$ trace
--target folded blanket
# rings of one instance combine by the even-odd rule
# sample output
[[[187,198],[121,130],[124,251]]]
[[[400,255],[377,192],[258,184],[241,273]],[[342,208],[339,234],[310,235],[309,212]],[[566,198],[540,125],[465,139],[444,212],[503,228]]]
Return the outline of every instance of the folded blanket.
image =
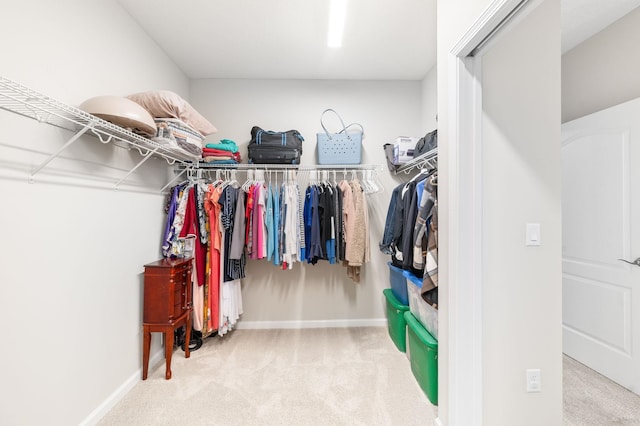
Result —
[[[242,157],[240,157],[240,153],[236,152],[232,154],[228,151],[227,154],[221,154],[217,155],[209,154],[202,154],[202,158],[204,158],[206,162],[207,157],[208,158],[215,157],[216,159],[233,160],[238,162],[239,164],[242,160]]]
[[[219,149],[207,148],[206,147],[202,149],[203,154],[212,155],[231,155],[232,153],[231,151],[221,150]]]
[[[238,149],[237,145],[234,141],[226,139],[220,140],[220,143],[215,144],[213,143],[208,143],[204,146],[207,148],[210,148],[228,151],[234,153],[238,151]]]
[[[210,162],[222,160],[236,160],[231,156],[206,156],[202,159],[206,162]]]
[[[219,150],[206,148],[202,148],[202,156],[205,157],[209,156],[222,157],[226,157],[234,160],[241,163],[241,156],[240,152],[233,153],[229,151]]]

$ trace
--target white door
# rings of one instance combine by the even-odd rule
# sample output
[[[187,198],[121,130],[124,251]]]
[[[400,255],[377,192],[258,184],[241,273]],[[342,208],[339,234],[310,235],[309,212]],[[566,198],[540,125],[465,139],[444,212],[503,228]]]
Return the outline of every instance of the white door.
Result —
[[[632,261],[640,257],[640,98],[564,124],[562,154],[563,167],[562,200],[563,251],[563,350],[568,355],[640,395],[640,266],[632,265],[617,259]]]

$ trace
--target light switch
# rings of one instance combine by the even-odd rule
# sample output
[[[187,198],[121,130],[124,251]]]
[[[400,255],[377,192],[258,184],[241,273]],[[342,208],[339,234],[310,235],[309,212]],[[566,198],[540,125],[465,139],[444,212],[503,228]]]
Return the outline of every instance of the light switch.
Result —
[[[526,239],[525,244],[528,246],[537,246],[541,244],[540,225],[539,223],[526,223]]]

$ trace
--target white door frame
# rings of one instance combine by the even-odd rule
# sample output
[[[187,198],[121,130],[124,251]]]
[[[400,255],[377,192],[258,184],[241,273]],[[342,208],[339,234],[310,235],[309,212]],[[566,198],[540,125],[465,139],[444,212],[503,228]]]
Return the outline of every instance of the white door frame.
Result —
[[[464,426],[481,425],[483,421],[482,320],[482,242],[482,182],[483,178],[482,145],[482,54],[490,48],[490,41],[508,32],[522,16],[539,4],[541,0],[494,0],[450,51],[448,57],[448,92],[454,96],[449,103],[447,176],[449,183],[449,249],[446,254],[448,258],[448,355],[448,417],[450,426]]]

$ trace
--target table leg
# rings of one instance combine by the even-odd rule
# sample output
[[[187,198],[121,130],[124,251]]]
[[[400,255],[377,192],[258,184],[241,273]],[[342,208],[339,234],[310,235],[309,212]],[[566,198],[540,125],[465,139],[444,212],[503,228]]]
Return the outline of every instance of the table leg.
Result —
[[[149,356],[151,341],[151,334],[147,326],[143,326],[143,372],[142,379],[145,380],[147,379],[148,373]]]
[[[171,369],[171,360],[173,351],[174,341],[174,332],[172,326],[171,329],[164,332],[165,336],[165,352],[166,368],[166,372],[165,376],[167,380],[171,379],[172,374]]]

